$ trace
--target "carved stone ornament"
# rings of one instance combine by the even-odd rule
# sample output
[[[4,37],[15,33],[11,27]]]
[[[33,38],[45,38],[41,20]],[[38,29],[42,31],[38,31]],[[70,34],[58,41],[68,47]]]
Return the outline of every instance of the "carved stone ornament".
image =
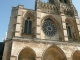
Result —
[[[71,9],[64,9],[64,14],[69,16],[73,16],[74,15],[74,11]]]

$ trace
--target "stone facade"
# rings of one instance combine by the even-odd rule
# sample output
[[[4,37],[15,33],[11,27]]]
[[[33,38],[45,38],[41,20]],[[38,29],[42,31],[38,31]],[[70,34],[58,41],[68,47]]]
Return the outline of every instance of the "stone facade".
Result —
[[[7,38],[5,41],[5,44],[3,56],[3,60],[80,60],[80,43],[79,45],[80,39],[80,18],[79,20],[77,11],[72,3],[72,0],[50,0],[46,3],[41,2],[40,0],[36,0],[35,3],[35,10],[26,9],[23,5],[19,5],[16,7],[12,7],[12,11],[9,25],[8,29]]]

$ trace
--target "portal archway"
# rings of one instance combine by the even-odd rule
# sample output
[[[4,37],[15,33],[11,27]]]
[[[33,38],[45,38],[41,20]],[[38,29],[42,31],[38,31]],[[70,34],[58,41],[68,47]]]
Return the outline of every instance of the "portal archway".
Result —
[[[54,45],[50,47],[44,52],[42,59],[43,60],[67,60],[67,59],[63,51],[58,47]]]
[[[80,60],[80,51],[78,50],[74,52],[72,58],[72,60]]]
[[[24,48],[20,53],[18,57],[18,60],[36,60],[35,56],[36,58],[36,55],[32,49],[28,47],[26,48]]]

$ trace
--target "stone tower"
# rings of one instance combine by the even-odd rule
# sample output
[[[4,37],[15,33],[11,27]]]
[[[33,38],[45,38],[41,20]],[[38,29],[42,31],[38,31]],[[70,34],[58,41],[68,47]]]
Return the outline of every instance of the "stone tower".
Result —
[[[3,56],[3,60],[77,60],[75,59],[80,60],[80,43],[79,45],[80,39],[80,18],[79,20],[77,11],[72,3],[72,0],[48,0],[48,2],[46,3],[41,2],[43,1],[37,0],[35,2],[35,10],[26,9],[23,5],[19,5],[16,7],[12,7],[11,18],[10,16],[10,21],[8,29],[7,38],[5,41],[5,44]]]

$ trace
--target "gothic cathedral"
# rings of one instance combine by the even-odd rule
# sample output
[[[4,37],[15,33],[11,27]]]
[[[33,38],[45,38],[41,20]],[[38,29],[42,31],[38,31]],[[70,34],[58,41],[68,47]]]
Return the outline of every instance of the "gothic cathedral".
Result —
[[[3,55],[3,60],[80,60],[80,19],[78,18],[78,14],[76,9],[72,3],[72,0],[47,0],[49,1],[45,3],[39,0],[36,0],[35,3],[35,9],[33,10],[24,8],[24,6],[23,5],[19,5],[15,7],[12,7],[11,18],[10,16],[10,21],[8,29],[7,37],[5,41],[4,41],[5,43]]]

